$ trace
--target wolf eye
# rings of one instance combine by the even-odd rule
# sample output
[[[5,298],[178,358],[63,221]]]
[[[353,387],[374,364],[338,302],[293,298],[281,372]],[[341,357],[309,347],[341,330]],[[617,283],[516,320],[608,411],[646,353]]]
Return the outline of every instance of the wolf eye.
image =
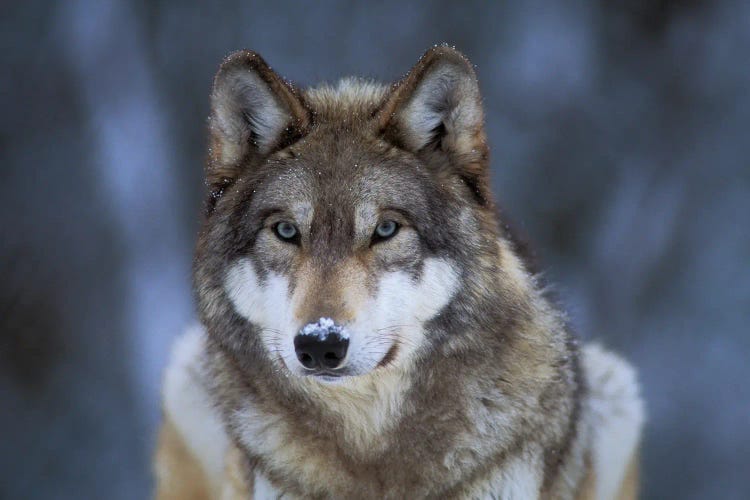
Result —
[[[274,226],[275,232],[279,238],[285,241],[291,242],[295,242],[298,236],[298,231],[296,227],[291,223],[286,221],[281,221]]]
[[[379,223],[376,228],[373,237],[373,242],[375,242],[391,238],[398,232],[399,226],[395,221],[391,220],[386,220]]]

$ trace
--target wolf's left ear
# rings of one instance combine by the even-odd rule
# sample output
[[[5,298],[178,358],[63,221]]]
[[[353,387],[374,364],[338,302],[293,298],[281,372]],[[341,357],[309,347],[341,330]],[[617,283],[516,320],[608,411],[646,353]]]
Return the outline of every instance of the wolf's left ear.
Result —
[[[418,155],[442,155],[473,191],[480,202],[485,203],[489,200],[488,150],[484,128],[483,110],[477,79],[471,64],[466,57],[452,47],[441,45],[428,50],[402,81],[397,84],[376,117],[386,139]]]
[[[248,155],[262,156],[302,135],[310,123],[310,114],[293,87],[274,72],[257,53],[245,50],[233,53],[225,59],[216,75],[211,96],[210,143],[208,178],[209,184],[225,182],[235,178],[243,161]]]

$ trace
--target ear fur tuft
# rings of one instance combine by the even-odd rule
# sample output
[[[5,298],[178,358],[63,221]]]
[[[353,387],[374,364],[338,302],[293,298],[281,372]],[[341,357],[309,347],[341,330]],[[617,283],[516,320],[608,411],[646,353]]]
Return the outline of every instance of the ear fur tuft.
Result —
[[[226,183],[237,176],[239,164],[248,154],[265,155],[284,143],[302,135],[310,123],[310,114],[294,88],[274,72],[257,53],[245,50],[231,54],[225,59],[215,77],[211,98],[209,170],[209,184]]]
[[[485,204],[489,198],[488,151],[484,129],[484,120],[481,97],[477,80],[472,65],[464,55],[449,46],[441,45],[428,50],[402,81],[397,84],[376,117],[379,126],[387,140],[417,154],[430,155],[436,152],[447,159],[457,175],[466,181],[481,204]]]

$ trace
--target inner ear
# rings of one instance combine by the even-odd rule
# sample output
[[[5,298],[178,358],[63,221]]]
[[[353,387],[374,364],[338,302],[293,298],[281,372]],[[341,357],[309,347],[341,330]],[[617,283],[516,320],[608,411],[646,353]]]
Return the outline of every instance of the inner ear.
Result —
[[[295,88],[274,72],[258,54],[250,51],[240,51],[232,54],[224,61],[216,75],[211,96],[211,114],[209,122],[210,138],[209,163],[207,175],[208,185],[220,187],[232,182],[239,174],[240,166],[249,159],[266,155],[294,141],[303,135],[310,125],[311,115]]]
[[[442,142],[447,134],[447,130],[444,122],[441,120],[430,132],[428,136],[425,139],[426,142],[424,148],[429,148],[431,147],[436,149],[438,148],[442,149]]]

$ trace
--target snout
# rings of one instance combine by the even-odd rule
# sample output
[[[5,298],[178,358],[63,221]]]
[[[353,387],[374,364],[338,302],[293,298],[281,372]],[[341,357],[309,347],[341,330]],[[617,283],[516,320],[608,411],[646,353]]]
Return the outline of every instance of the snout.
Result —
[[[348,350],[349,338],[344,328],[328,318],[322,318],[314,323],[310,323],[301,329],[294,339],[295,352],[298,360],[307,370],[334,370],[342,366]]]

